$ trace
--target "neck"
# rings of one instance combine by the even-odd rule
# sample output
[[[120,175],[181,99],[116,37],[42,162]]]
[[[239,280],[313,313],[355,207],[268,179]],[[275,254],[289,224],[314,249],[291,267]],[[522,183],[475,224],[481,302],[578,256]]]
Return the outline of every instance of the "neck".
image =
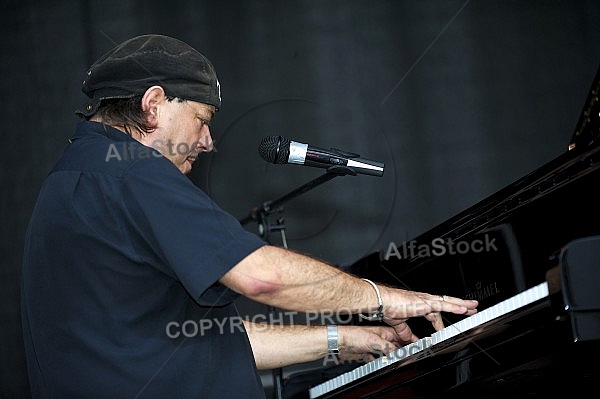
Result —
[[[100,123],[109,126],[122,132],[130,136],[136,140],[143,143],[143,140],[145,136],[139,129],[130,127],[131,126],[116,125],[104,120],[102,117],[97,114],[92,116],[87,120]]]

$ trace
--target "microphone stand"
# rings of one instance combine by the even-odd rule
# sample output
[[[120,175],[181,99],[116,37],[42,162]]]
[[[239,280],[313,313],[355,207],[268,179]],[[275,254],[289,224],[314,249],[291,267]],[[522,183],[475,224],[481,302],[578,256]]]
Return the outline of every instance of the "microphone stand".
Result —
[[[258,222],[259,233],[262,238],[268,241],[269,225],[268,220],[268,216],[275,212],[279,213],[283,211],[283,204],[288,201],[338,176],[349,175],[355,176],[356,172],[350,167],[342,166],[332,166],[322,175],[306,183],[277,199],[265,201],[262,205],[253,207],[248,216],[240,220],[240,224],[244,225],[250,222],[254,221]],[[273,230],[280,230],[277,227]]]
[[[258,230],[260,235],[266,242],[271,243],[271,233],[279,231],[281,235],[283,247],[288,249],[285,233],[285,225],[282,217],[279,217],[273,225],[269,222],[269,216],[274,213],[282,213],[284,203],[338,176],[351,175],[356,176],[357,173],[350,167],[342,166],[332,166],[322,175],[285,194],[277,199],[265,201],[259,206],[253,207],[248,216],[240,220],[241,225],[244,225],[255,220],[258,224]],[[283,368],[273,369],[273,375],[275,395],[276,399],[283,399]],[[270,306],[268,311],[273,314],[276,310]]]

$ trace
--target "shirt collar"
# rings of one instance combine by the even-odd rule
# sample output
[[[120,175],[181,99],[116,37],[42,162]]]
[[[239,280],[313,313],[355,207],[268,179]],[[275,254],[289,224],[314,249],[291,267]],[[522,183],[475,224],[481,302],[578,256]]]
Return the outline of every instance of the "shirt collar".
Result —
[[[69,140],[69,142],[82,138],[98,135],[104,136],[115,141],[138,141],[125,133],[113,127],[99,122],[91,121],[80,121],[77,125],[75,133]]]

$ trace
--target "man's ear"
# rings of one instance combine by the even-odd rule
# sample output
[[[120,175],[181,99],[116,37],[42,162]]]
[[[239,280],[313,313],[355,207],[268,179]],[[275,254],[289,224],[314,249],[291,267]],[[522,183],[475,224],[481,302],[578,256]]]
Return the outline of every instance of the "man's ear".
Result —
[[[141,102],[141,106],[146,116],[148,123],[148,125],[152,128],[156,127],[158,123],[158,117],[159,113],[158,109],[160,104],[166,100],[166,96],[164,90],[161,86],[156,85],[147,89],[142,98]]]

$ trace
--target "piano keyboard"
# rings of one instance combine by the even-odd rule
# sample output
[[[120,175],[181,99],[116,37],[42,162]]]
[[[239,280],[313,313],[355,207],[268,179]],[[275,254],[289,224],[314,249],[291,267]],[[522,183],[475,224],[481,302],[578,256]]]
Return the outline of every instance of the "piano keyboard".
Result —
[[[400,348],[395,351],[322,383],[310,389],[309,394],[311,399],[316,398],[350,383],[399,361],[424,351],[424,350],[492,320],[514,311],[538,300],[549,296],[548,282],[544,282],[503,301],[434,333],[430,337],[426,337]]]

